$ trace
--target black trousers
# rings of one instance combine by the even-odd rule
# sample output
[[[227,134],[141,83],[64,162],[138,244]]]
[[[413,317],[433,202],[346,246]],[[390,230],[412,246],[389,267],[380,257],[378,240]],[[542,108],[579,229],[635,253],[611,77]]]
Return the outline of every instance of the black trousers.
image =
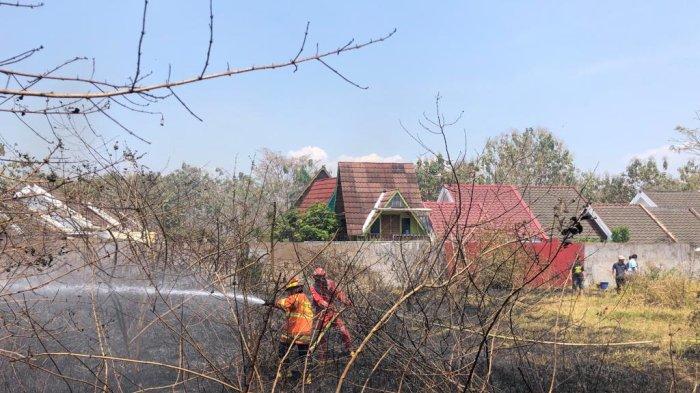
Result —
[[[583,288],[583,276],[581,275],[574,274],[572,277],[573,289],[575,290],[577,289],[582,290]]]
[[[623,276],[619,277],[617,277],[615,278],[616,284],[616,288],[617,292],[620,292],[625,283],[625,277]]]
[[[288,367],[291,363],[296,366],[292,371],[292,377],[296,379],[300,378],[303,373],[295,368],[303,369],[303,363],[309,351],[309,344],[305,344],[284,342],[280,341],[278,349],[278,354],[281,360],[283,358],[283,369]],[[289,354],[286,353],[289,349]],[[289,348],[291,344],[292,348]],[[285,354],[287,355],[285,359]]]

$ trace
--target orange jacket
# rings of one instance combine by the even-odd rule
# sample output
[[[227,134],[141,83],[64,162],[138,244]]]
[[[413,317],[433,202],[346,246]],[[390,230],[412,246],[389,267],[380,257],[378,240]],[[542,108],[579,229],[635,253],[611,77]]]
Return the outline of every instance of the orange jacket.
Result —
[[[281,338],[282,342],[294,342],[300,344],[307,344],[311,341],[313,313],[310,301],[304,293],[298,293],[280,299],[276,301],[275,305],[279,308],[285,311],[287,320],[286,321]]]

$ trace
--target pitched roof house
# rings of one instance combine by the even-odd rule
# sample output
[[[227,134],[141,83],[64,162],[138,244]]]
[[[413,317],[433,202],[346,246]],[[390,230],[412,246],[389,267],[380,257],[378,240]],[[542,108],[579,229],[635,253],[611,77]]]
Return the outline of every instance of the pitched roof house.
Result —
[[[524,200],[540,223],[549,238],[558,237],[560,233],[569,223],[571,217],[578,216],[587,208],[594,218],[581,220],[583,232],[576,237],[580,239],[603,241],[607,240],[610,234],[606,226],[590,208],[588,200],[582,196],[575,187],[563,185],[528,185],[517,187]]]
[[[389,240],[400,238],[428,236],[429,232],[429,224],[427,218],[427,211],[424,207],[420,195],[414,165],[409,163],[338,162],[337,178],[331,177],[324,168],[317,174],[296,202],[295,207],[302,211],[316,203],[325,203],[336,212],[340,222],[340,229],[337,240],[350,240],[371,238]]]
[[[411,236],[424,236],[428,234],[426,212],[420,194],[414,165],[410,163],[377,163],[355,162],[339,162],[337,176],[337,193],[335,207],[341,223],[341,238],[354,239],[366,237],[391,240],[398,237]]]
[[[318,172],[296,201],[294,207],[303,212],[309,207],[314,204],[321,203],[327,204],[332,210],[334,208],[336,185],[336,178],[330,176],[324,167]]]
[[[12,201],[8,201],[4,204],[12,203],[11,208],[4,212],[0,208],[0,221],[5,221],[13,224],[22,232],[22,226],[35,227],[40,226],[50,231],[69,237],[89,237],[107,240],[132,240],[146,243],[154,240],[155,233],[130,229],[131,222],[89,202],[73,199],[69,202],[65,201],[38,185],[33,184],[24,186],[13,195]]]
[[[631,204],[641,206],[653,217],[658,224],[664,228],[674,242],[685,243],[695,246],[700,245],[700,192],[696,191],[647,191],[641,191],[632,199]]]
[[[436,202],[426,203],[426,207],[431,209],[430,216],[431,224],[436,237],[442,237],[447,235],[460,237],[464,240],[487,233],[518,237],[528,239],[537,238],[541,239],[546,237],[544,230],[516,187],[509,185],[490,184],[486,185],[464,184],[456,185],[452,184],[443,186]]]
[[[658,208],[656,207],[675,209],[675,208],[688,209],[692,208],[697,211],[700,211],[700,191],[662,191],[640,190],[635,197],[632,199],[631,204],[642,204],[651,208]]]
[[[646,243],[666,243],[675,241],[673,236],[650,212],[646,207],[639,205],[613,204],[593,204],[592,207],[595,212],[611,230],[622,227],[628,227],[630,234],[629,242]]]

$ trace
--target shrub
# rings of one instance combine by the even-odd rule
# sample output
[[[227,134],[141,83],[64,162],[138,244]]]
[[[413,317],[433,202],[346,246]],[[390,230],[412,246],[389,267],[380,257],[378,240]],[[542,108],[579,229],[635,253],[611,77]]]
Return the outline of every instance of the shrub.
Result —
[[[629,227],[623,226],[621,227],[613,228],[612,231],[612,241],[616,243],[624,243],[629,241],[630,237]]]
[[[691,279],[681,273],[674,270],[666,271],[661,271],[658,269],[653,269],[647,274],[632,276],[627,289],[632,292],[634,297],[642,300],[645,304],[655,306],[662,306],[678,308],[693,305],[696,301],[697,294],[700,289],[700,282]]]
[[[311,206],[302,213],[295,209],[290,210],[282,216],[277,230],[276,235],[279,240],[295,241],[326,241],[332,238],[337,230],[338,224],[335,214],[328,206],[322,203],[318,203]]]

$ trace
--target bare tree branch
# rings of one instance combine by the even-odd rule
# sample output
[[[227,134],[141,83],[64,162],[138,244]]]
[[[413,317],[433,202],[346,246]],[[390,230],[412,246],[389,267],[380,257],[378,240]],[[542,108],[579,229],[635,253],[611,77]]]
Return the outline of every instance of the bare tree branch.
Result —
[[[22,8],[32,8],[30,9],[41,7],[45,4],[43,2],[35,3],[21,3],[18,1],[13,3],[13,2],[0,1],[0,6],[10,6]]]
[[[88,99],[112,97],[136,93],[143,93],[185,85],[197,82],[201,80],[207,80],[265,70],[270,70],[289,67],[299,64],[322,59],[329,56],[356,50],[384,41],[394,35],[395,30],[386,35],[351,46],[344,46],[336,49],[289,61],[259,66],[253,66],[223,71],[195,77],[172,82],[166,82],[152,85],[127,87],[116,85],[110,85],[116,90],[101,92],[63,92],[4,89],[0,89],[0,94],[18,96],[56,98],[83,98]],[[62,76],[58,77],[45,77],[45,79],[56,79],[60,80],[104,85],[106,83],[98,81]],[[352,82],[324,63],[329,68],[346,81],[364,90],[367,87],[362,87]],[[7,70],[0,70],[0,72],[9,75],[19,75],[15,71]],[[39,76],[38,74],[22,73],[26,76]]]
[[[200,75],[200,80],[204,76],[208,67],[210,58],[211,51],[213,43],[213,26],[214,22],[213,7],[213,0],[209,0],[209,20],[210,18],[209,27],[209,40],[208,44],[206,57],[204,66]]]
[[[143,9],[141,30],[138,43],[137,58],[136,69],[135,73],[131,87],[131,91],[133,92],[137,82],[139,81],[140,70],[141,66],[142,46],[143,40],[145,33],[146,21],[146,17],[148,5],[148,0],[144,0],[144,5]]]

